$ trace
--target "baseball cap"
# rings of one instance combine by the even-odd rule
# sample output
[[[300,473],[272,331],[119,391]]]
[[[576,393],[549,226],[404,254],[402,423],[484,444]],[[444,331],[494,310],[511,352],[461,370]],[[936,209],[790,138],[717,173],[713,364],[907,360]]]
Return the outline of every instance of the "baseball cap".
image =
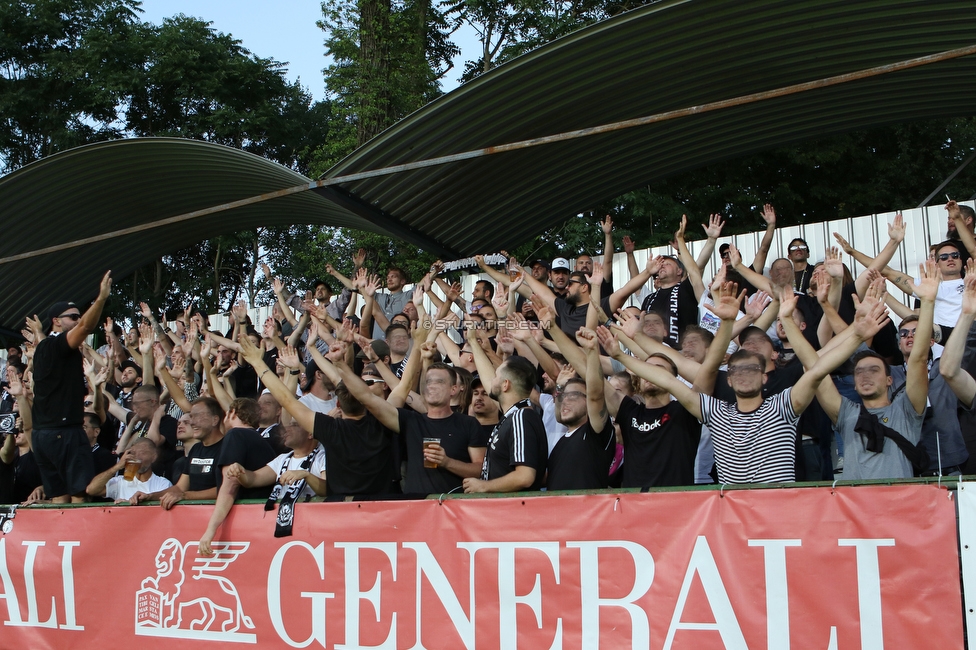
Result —
[[[79,309],[75,303],[67,301],[61,301],[54,304],[50,309],[47,316],[51,319],[59,317],[67,310],[72,308]]]
[[[554,258],[551,268],[552,271],[560,270],[564,270],[569,271],[570,267],[569,263],[567,259],[562,257]]]
[[[527,268],[532,268],[538,265],[540,265],[548,269],[549,265],[545,260],[541,259],[535,259],[529,264],[528,264]]]
[[[127,368],[131,368],[135,370],[140,379],[143,375],[143,371],[141,367],[133,360],[130,358],[123,361],[120,365],[120,369],[124,370]]]
[[[370,346],[380,359],[386,356],[390,356],[391,352],[389,346],[385,341],[377,339],[370,342]],[[366,358],[366,355],[364,351],[360,351],[356,356],[358,358]]]

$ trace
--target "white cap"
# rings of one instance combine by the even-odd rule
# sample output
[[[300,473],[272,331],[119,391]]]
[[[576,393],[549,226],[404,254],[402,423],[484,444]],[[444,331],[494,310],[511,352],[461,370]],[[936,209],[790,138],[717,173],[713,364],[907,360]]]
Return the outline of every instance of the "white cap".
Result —
[[[554,271],[564,269],[568,271],[571,270],[569,264],[568,259],[560,257],[554,259],[552,263],[551,270]]]

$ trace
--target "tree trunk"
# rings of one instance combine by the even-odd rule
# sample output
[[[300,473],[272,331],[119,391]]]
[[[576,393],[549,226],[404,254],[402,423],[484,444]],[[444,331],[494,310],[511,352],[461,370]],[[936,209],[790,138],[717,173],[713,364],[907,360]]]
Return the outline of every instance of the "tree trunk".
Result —
[[[389,63],[389,23],[391,7],[391,0],[359,0],[360,23],[359,27],[360,43],[360,59],[359,109],[358,113],[357,134],[358,146],[363,144],[378,134],[392,123],[393,110],[391,102]]]

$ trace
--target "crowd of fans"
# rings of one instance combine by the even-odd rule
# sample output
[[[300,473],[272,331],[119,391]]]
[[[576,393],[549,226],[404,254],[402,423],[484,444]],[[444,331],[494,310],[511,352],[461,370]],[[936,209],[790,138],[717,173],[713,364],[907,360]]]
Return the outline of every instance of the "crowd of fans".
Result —
[[[765,483],[804,480],[904,478],[968,473],[976,441],[973,320],[976,315],[976,244],[973,209],[948,202],[948,238],[935,246],[916,276],[887,266],[906,237],[900,214],[888,228],[890,242],[872,259],[840,237],[821,262],[812,264],[806,242],[796,238],[763,274],[777,222],[771,205],[762,210],[767,228],[755,260],[747,267],[734,246],[720,246],[721,268],[713,279],[702,278],[724,224],[716,214],[704,226],[708,241],[696,260],[685,245],[685,219],[671,243],[677,255],[652,257],[639,269],[631,239],[623,238],[630,278],[612,278],[612,219],[604,220],[603,262],[581,254],[572,269],[566,257],[495,269],[476,256],[482,276],[469,297],[444,279],[439,262],[409,290],[405,272],[391,267],[383,281],[363,266],[364,250],[355,255],[351,278],[327,266],[339,294],[320,279],[301,298],[263,266],[278,298],[270,319],[252,324],[243,302],[233,308],[227,332],[210,331],[207,316],[189,305],[175,321],[161,323],[144,302],[136,326],[124,331],[101,313],[112,286],[107,272],[95,301],[84,310],[71,301],[53,304],[46,322],[28,317],[22,346],[9,347],[0,406],[0,503],[75,502],[97,499],[172,507],[187,500],[214,500],[213,514],[199,544],[204,554],[237,498],[265,499],[277,513],[275,535],[290,535],[297,503],[313,497],[405,498],[431,494]],[[886,294],[886,280],[915,299],[912,307]],[[94,350],[86,342],[97,328],[103,328],[107,344]],[[854,279],[842,259],[845,253],[867,269]]]

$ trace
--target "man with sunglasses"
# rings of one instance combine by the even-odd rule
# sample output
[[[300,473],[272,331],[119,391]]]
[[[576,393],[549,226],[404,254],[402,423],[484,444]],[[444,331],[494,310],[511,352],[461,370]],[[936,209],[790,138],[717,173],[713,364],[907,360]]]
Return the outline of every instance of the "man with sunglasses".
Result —
[[[77,305],[71,302],[58,302],[48,311],[52,324],[52,334],[37,344],[34,357],[33,447],[47,497],[55,503],[82,502],[87,500],[86,488],[94,476],[94,464],[87,436],[83,428],[84,410],[83,404],[86,393],[81,346],[87,336],[98,327],[102,310],[111,290],[111,277],[108,271],[102,279],[97,298],[83,315]]]
[[[789,243],[787,253],[788,259],[792,263],[794,276],[794,290],[802,294],[806,294],[812,277],[813,268],[808,262],[810,249],[806,241],[801,238],[795,238]]]

